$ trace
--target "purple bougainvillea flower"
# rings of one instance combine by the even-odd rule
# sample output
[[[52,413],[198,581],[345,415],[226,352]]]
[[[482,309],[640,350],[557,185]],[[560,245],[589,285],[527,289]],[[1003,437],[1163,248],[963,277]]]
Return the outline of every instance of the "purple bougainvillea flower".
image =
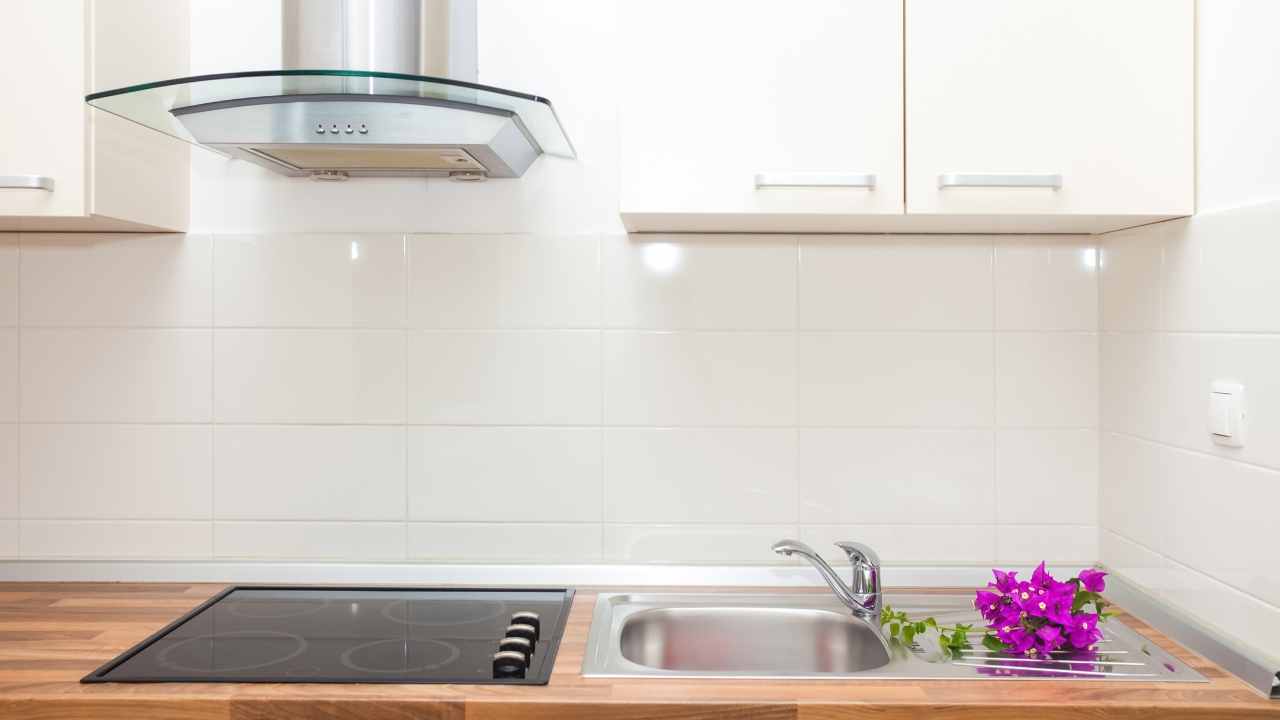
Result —
[[[1091,569],[1087,569],[1080,572],[1079,579],[1085,590],[1092,592],[1103,592],[1105,589],[1105,583],[1104,579],[1107,573]]]
[[[995,577],[995,582],[988,585],[1004,593],[1011,593],[1017,586],[1018,582],[1016,576],[1017,572],[1005,572],[997,569],[992,571]]]
[[[1048,589],[1052,584],[1057,582],[1046,569],[1046,565],[1043,560],[1033,572],[1030,584],[1039,589]]]
[[[1071,623],[1068,627],[1068,638],[1072,646],[1078,649],[1086,649],[1102,638],[1102,633],[1097,629],[1098,615],[1091,613],[1080,613],[1072,616]]]
[[[1037,648],[1041,653],[1047,654],[1057,649],[1063,644],[1064,640],[1061,629],[1057,625],[1048,624],[1036,630]]]
[[[984,618],[990,621],[997,616],[1002,606],[1002,596],[992,592],[979,590],[976,594],[975,601],[975,608],[981,613]]]

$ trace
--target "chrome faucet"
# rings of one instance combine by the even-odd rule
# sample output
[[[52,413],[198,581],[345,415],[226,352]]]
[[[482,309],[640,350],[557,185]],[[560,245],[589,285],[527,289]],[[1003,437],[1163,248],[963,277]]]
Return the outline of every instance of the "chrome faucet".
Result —
[[[846,585],[831,567],[808,544],[792,539],[783,539],[771,546],[774,552],[789,557],[795,554],[809,561],[819,572],[838,598],[852,611],[853,615],[869,622],[878,629],[883,605],[880,578],[880,562],[876,553],[869,547],[860,543],[845,541],[836,542],[835,545],[844,551],[853,567],[851,585]]]

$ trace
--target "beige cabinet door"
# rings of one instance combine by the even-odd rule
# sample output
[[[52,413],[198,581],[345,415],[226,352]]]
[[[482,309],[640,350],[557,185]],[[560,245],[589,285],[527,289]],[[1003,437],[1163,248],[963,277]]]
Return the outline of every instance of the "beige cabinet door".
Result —
[[[5,0],[0,6],[0,144],[0,216],[62,217],[83,215],[86,211],[86,116],[85,98],[87,17],[83,0]],[[41,183],[52,184],[52,190],[21,186]]]
[[[1079,215],[1178,216],[1194,211],[1194,3],[1188,0],[905,0],[907,214]]]
[[[697,0],[622,0],[619,21],[621,63],[619,120],[621,211],[631,229],[698,229],[697,217],[709,217],[708,227],[732,227],[726,216],[745,216],[751,227],[768,227],[750,221],[750,216],[808,217],[902,214],[902,0]]]

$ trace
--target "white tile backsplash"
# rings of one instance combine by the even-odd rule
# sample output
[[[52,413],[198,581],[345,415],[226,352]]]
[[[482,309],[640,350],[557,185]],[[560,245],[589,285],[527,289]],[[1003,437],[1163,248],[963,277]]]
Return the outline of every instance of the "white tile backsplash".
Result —
[[[9,559],[20,559],[20,521],[16,519],[0,519],[0,558]]]
[[[401,427],[318,426],[314,425],[282,426],[218,426],[213,431],[214,467],[214,516],[219,520],[299,520],[402,521],[405,517],[405,433]]]
[[[148,519],[161,520],[210,519],[212,510],[210,501],[212,489],[211,430],[207,425],[28,424],[23,427],[21,440],[22,514],[24,518],[75,519]]]
[[[803,333],[798,338],[800,424],[807,426],[928,427],[968,427],[991,426],[993,419],[993,337],[986,333],[913,333]]]
[[[614,328],[700,330],[791,330],[796,323],[796,240],[793,236],[703,235],[642,235],[606,235],[602,249],[604,326]]]
[[[239,235],[217,236],[213,243],[214,272],[213,315],[215,325],[222,327],[402,327],[405,313],[405,259],[403,235],[327,235],[285,234],[281,235]]]
[[[987,564],[1035,544],[1017,539],[1032,505],[1056,498],[1047,518],[1079,556],[1083,529],[1099,521],[1086,489],[1096,486],[1097,366],[1095,307],[1099,272],[1089,267],[1089,239],[978,236],[442,235],[277,233],[228,235],[13,235],[0,239],[0,518],[0,551],[36,558],[217,560],[221,561],[782,564],[768,546],[783,536],[861,539],[879,547],[888,564]]]
[[[172,234],[138,235],[115,233],[29,234],[22,235],[21,282],[21,310],[23,326],[133,326],[207,327],[211,317],[212,262],[209,236]]]
[[[208,422],[211,414],[211,341],[209,329],[48,329],[23,329],[21,338],[22,420],[29,422]]]
[[[405,372],[405,338],[402,333],[388,330],[217,329],[213,335],[214,365],[214,411],[217,422],[236,423],[399,423],[404,421]]]
[[[1051,571],[1060,577],[1073,577],[1081,569],[1092,566],[1098,557],[1098,528],[1092,525],[1086,526],[1056,525],[1036,521],[1032,517],[1033,523],[1023,525],[1000,525],[997,531],[997,563],[1003,566],[1016,565],[1035,565],[1044,560],[1052,566]]]

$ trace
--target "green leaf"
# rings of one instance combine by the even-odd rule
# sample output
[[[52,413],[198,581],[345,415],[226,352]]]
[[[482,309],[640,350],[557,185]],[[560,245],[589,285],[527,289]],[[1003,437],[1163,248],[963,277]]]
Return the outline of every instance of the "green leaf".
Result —
[[[985,648],[994,652],[1003,652],[1006,648],[1005,644],[993,635],[988,634],[984,636],[982,643]]]
[[[897,622],[893,622],[890,626],[890,635],[893,637],[898,637],[900,632],[900,626]]]

